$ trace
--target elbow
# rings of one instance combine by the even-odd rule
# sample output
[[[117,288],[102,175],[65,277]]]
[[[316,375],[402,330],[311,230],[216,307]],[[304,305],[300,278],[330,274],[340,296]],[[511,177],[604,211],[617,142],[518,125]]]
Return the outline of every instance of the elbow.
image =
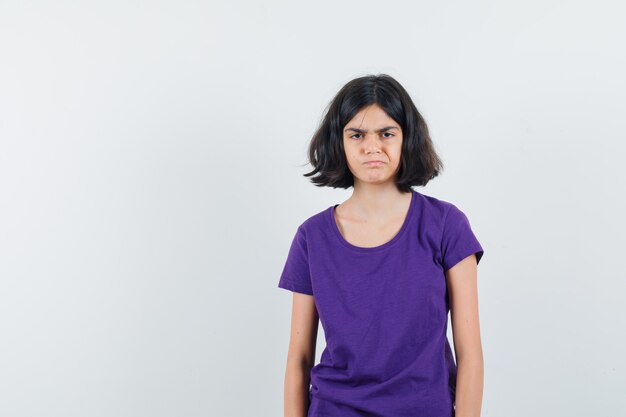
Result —
[[[290,367],[294,367],[305,371],[309,371],[314,365],[314,356],[305,352],[293,350],[294,351],[289,351],[287,359],[288,365]]]
[[[474,350],[465,351],[457,354],[457,365],[461,366],[461,364],[473,366],[477,366],[484,367],[484,360],[482,350],[478,349]]]

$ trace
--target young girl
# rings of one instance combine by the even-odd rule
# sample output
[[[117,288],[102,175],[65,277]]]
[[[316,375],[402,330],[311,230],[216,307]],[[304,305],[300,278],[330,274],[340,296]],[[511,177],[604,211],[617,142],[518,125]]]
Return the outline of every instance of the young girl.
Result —
[[[307,174],[316,185],[345,188],[353,187],[352,195],[345,202],[331,206],[303,221],[295,233],[278,286],[293,292],[291,329],[284,388],[284,411],[286,417],[348,417],[365,416],[388,417],[448,417],[479,416],[482,400],[483,362],[478,319],[477,266],[484,252],[465,214],[454,204],[414,191],[411,186],[424,186],[444,168],[435,151],[426,124],[407,92],[395,79],[385,74],[360,77],[349,82],[337,93],[310,144],[309,158],[314,170]],[[322,323],[326,339],[320,362],[314,367],[318,321]],[[447,337],[448,310],[451,316],[456,362]]]

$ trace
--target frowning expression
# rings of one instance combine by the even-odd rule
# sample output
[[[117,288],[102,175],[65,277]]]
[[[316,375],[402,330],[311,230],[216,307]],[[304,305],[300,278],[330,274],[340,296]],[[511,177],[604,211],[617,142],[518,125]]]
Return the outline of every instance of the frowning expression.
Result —
[[[402,142],[403,137],[400,125],[396,122],[376,103],[360,110],[345,126],[343,132],[343,143],[348,166],[354,177],[355,182],[360,181],[378,184],[394,180],[400,165]]]

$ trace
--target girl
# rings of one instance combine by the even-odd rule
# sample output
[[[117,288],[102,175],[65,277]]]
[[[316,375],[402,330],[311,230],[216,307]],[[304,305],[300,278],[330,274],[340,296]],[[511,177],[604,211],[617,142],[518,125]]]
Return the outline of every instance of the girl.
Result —
[[[479,416],[482,400],[483,362],[479,328],[477,290],[477,266],[484,252],[465,214],[454,204],[414,191],[411,186],[424,186],[444,168],[435,151],[426,124],[406,91],[394,78],[384,74],[360,77],[349,82],[337,93],[310,144],[309,158],[314,171],[306,174],[315,185],[345,188],[353,187],[352,196],[342,203],[333,205],[301,222],[295,233],[278,286],[293,292],[291,329],[284,388],[284,412],[286,417],[348,417],[365,416],[388,417],[410,416],[447,417]],[[314,366],[318,321],[322,323],[326,339],[320,362]],[[446,334],[449,310],[451,315],[456,363]]]

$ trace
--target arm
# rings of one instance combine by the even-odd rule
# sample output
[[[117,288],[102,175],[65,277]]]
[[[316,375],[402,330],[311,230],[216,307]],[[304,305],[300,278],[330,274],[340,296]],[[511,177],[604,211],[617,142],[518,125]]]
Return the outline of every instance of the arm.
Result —
[[[457,362],[456,403],[455,417],[479,417],[481,410],[483,390],[484,366],[479,324],[478,307],[477,274],[477,265],[476,256],[472,254],[459,262],[446,272],[446,278],[448,287],[455,354]]]
[[[284,385],[284,417],[306,417],[309,405],[310,370],[314,366],[319,316],[315,305],[313,296],[294,291],[293,295],[290,338]]]

